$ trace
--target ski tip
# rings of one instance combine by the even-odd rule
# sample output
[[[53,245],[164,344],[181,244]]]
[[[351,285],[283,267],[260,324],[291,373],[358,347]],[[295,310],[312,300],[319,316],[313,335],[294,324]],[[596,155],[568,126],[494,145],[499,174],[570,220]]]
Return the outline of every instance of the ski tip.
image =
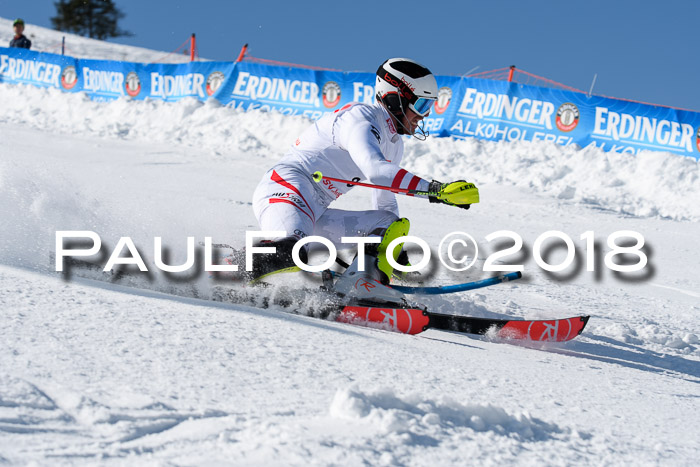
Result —
[[[578,333],[579,336],[583,331],[587,324],[590,318],[590,315],[585,315],[587,316],[581,316],[578,318],[582,321],[582,325]]]

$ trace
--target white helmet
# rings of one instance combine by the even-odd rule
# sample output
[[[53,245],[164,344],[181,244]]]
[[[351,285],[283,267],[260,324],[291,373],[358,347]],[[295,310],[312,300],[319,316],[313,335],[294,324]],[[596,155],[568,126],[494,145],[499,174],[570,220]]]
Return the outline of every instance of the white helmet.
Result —
[[[404,113],[407,108],[419,115],[426,116],[439,95],[436,79],[428,69],[412,60],[403,58],[393,58],[386,61],[378,68],[375,88],[377,101],[382,102],[391,113]]]

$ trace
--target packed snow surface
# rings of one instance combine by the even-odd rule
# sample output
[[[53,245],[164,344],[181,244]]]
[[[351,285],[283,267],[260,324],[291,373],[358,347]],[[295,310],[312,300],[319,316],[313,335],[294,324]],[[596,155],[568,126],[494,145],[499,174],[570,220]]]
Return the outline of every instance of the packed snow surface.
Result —
[[[700,288],[694,273],[700,262],[699,162],[667,153],[618,154],[542,143],[497,143],[443,139],[407,140],[404,167],[425,177],[446,181],[464,178],[480,186],[481,202],[467,211],[400,197],[401,213],[412,221],[412,232],[435,249],[448,232],[471,233],[481,248],[476,266],[464,273],[449,273],[440,268],[430,277],[433,285],[485,278],[481,269],[488,255],[513,243],[503,238],[490,243],[484,237],[499,230],[511,230],[523,238],[524,247],[503,261],[525,265],[524,280],[467,293],[413,299],[436,312],[517,319],[592,315],[587,329],[573,342],[522,345],[493,338],[429,331],[414,337],[255,307],[209,301],[210,281],[204,273],[181,281],[168,281],[154,267],[149,280],[117,285],[97,272],[92,279],[57,275],[52,261],[56,230],[90,230],[99,234],[109,253],[121,236],[130,236],[151,267],[156,235],[171,249],[173,264],[184,261],[186,236],[243,246],[246,231],[258,229],[249,203],[255,184],[311,121],[272,113],[244,112],[209,103],[120,100],[104,104],[55,90],[0,84],[0,463],[78,464],[413,465],[572,465],[695,465],[700,455],[700,328]],[[613,273],[604,263],[608,236],[624,229],[642,234],[649,264],[639,273]],[[534,261],[534,240],[551,229],[567,233],[576,245],[575,263],[560,273],[547,273]],[[366,209],[370,198],[360,187],[339,201],[340,208]],[[99,43],[116,59],[136,59],[131,48]],[[595,233],[594,271],[588,271],[587,230]],[[561,242],[544,255],[551,265],[565,260]],[[285,283],[302,284],[304,277],[285,277]]]

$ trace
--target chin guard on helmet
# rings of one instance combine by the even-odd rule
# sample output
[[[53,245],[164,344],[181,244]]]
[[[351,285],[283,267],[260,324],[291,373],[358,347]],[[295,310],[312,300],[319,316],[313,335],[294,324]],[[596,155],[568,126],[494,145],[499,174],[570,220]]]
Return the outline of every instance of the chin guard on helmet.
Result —
[[[375,88],[377,101],[382,103],[397,119],[401,134],[410,134],[424,140],[428,135],[422,123],[418,128],[421,138],[407,129],[403,124],[403,117],[406,117],[406,109],[409,109],[416,114],[424,117],[428,115],[433,103],[437,101],[438,90],[435,78],[429,70],[413,60],[402,58],[395,58],[385,61],[377,70],[376,84]]]
[[[403,123],[403,118],[408,119],[404,110],[407,106],[403,103],[403,98],[398,98],[396,94],[389,94],[383,98],[381,98],[377,95],[377,100],[381,102],[393,116],[398,124],[397,127],[397,133],[403,135],[410,135],[421,141],[426,140],[429,135],[429,131],[424,130],[425,123],[422,119],[416,128],[416,132],[411,132]]]

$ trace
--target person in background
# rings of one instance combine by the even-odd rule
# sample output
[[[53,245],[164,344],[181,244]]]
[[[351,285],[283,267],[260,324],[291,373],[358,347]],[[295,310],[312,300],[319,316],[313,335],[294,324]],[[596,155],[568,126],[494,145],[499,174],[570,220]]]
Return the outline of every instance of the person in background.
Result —
[[[20,17],[13,22],[13,28],[15,35],[10,42],[9,47],[12,47],[30,49],[31,47],[31,41],[27,37],[23,35],[24,27],[24,22]]]

